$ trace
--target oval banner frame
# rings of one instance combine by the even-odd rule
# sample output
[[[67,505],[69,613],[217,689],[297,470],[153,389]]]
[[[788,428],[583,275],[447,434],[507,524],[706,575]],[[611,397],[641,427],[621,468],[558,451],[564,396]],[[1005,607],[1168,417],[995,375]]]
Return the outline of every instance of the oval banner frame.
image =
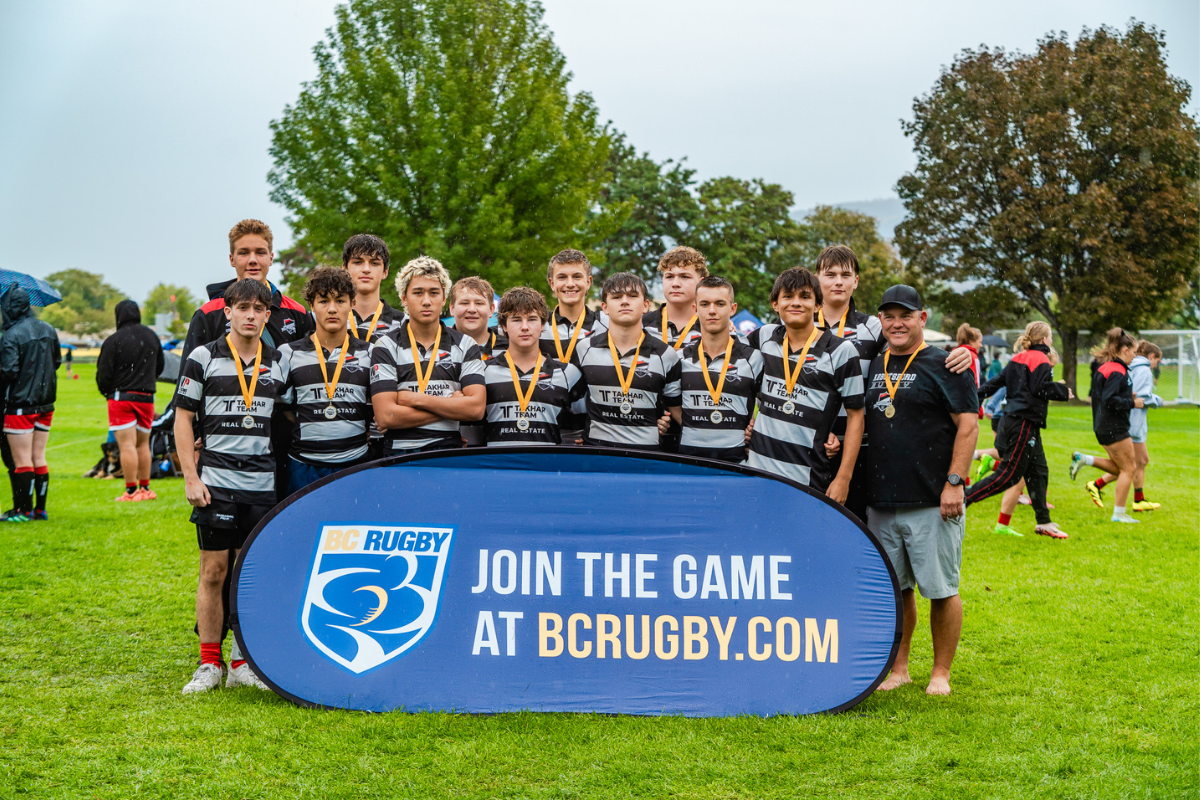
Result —
[[[870,695],[889,673],[900,642],[902,614],[898,580],[876,537],[842,506],[792,481],[741,465],[662,453],[559,446],[454,449],[389,457],[330,475],[281,502],[250,534],[235,564],[231,597],[232,626],[244,656],[269,687],[298,705],[374,711],[405,710],[493,713],[518,710],[700,716],[802,714],[844,711]]]

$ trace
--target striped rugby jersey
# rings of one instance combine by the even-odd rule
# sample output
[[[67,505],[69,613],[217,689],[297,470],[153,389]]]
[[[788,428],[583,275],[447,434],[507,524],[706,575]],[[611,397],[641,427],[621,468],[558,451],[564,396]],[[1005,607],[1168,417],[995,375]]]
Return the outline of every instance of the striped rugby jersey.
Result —
[[[631,414],[621,414],[619,409],[623,397],[609,347],[609,333],[605,331],[578,343],[572,361],[580,371],[586,384],[585,403],[588,424],[586,440],[589,444],[652,450],[659,450],[658,420],[668,407],[678,407],[681,402],[680,376],[681,370],[679,353],[659,340],[647,334],[635,356],[634,351],[619,354],[622,371],[628,377],[627,369],[635,368],[628,398],[633,407]]]
[[[518,428],[519,404],[508,363],[502,351],[485,363],[484,376],[487,393],[487,406],[485,417],[487,446],[508,446],[532,444],[561,444],[559,417],[582,393],[579,368],[572,364],[565,365],[553,359],[544,359],[537,377],[537,384],[525,414],[530,426],[524,432]],[[529,390],[528,378],[532,371],[517,368],[523,393]]]
[[[564,355],[570,346],[569,342],[574,329],[574,324],[561,315],[556,307],[551,314],[551,319],[543,327],[538,344],[543,355],[550,359],[560,360],[552,333],[552,325],[557,326]],[[600,312],[585,308],[583,321],[576,347],[586,339],[608,329],[607,317]],[[585,428],[587,417],[586,413],[580,413],[576,408],[563,411],[559,418],[560,429],[564,431],[579,431]],[[573,360],[573,352],[567,360]]]
[[[486,444],[486,417],[478,422],[460,422],[459,426],[460,434],[466,446],[482,446]],[[507,340],[499,331],[498,327],[488,328],[488,336],[484,343],[480,345],[480,357],[485,362],[493,358],[495,354],[501,354],[508,346]]]
[[[702,334],[699,320],[690,328],[683,342],[679,343],[680,329],[673,322],[667,321],[667,339],[664,340],[662,329],[662,307],[656,310],[648,312],[642,316],[642,325],[648,336],[653,336],[673,346],[678,345],[677,349],[681,349],[688,344],[692,344],[699,340]]]
[[[824,444],[843,406],[851,409],[864,407],[864,387],[858,351],[853,344],[824,330],[812,345],[790,398],[786,391],[783,360],[785,326],[769,323],[749,334],[750,344],[757,347],[763,357],[764,367],[758,399],[759,411],[750,443],[749,465],[793,480],[823,493],[832,479],[832,465],[824,450]],[[783,412],[783,406],[789,399],[796,405],[791,415]],[[793,350],[788,358],[794,366],[801,351]]]
[[[367,340],[369,335],[368,344],[374,344],[377,339],[399,328],[402,323],[407,317],[403,310],[394,308],[381,299],[383,309],[374,327],[374,331],[369,331],[370,323],[374,316],[374,311],[365,317],[361,316],[351,308],[353,323],[351,333],[359,339]]]
[[[447,397],[469,385],[483,385],[483,363],[478,345],[468,337],[440,323],[441,331],[439,350],[425,394]],[[402,390],[419,391],[408,334],[410,323],[407,319],[399,328],[383,337],[371,347],[371,395]],[[458,420],[441,419],[426,426],[384,431],[390,450],[401,451],[441,444],[447,447],[461,447]],[[428,370],[428,350],[418,343],[422,371]]]
[[[705,381],[699,356],[699,341],[685,345],[681,351],[682,427],[679,453],[740,463],[746,459],[745,429],[752,419],[763,368],[762,353],[733,336],[734,344],[720,399],[719,409],[723,417],[718,424],[711,420],[712,411],[717,410]],[[709,378],[714,388],[718,386],[725,353],[724,348],[717,354],[704,353],[708,362]]]
[[[858,312],[851,297],[846,315],[846,325],[840,338],[844,339],[854,345],[859,354],[861,372],[864,376],[869,373],[872,360],[885,349],[886,343],[879,317]],[[832,431],[840,438],[844,438],[846,427],[845,408],[839,410],[839,416]],[[840,329],[840,319],[836,319],[824,325],[817,324],[819,329],[828,330],[837,337]],[[867,446],[867,438],[864,431],[862,446]]]
[[[193,349],[182,366],[175,402],[178,408],[194,412],[199,420],[202,442],[198,465],[200,478],[214,499],[234,503],[271,505],[275,503],[275,461],[271,438],[271,418],[276,402],[284,391],[287,375],[278,351],[264,344],[251,410],[246,409],[236,370],[240,361],[223,338]],[[248,388],[252,377],[253,361],[241,366]],[[248,412],[254,421],[253,428],[243,427]]]
[[[353,463],[367,454],[368,428],[373,418],[369,394],[371,368],[369,346],[365,341],[351,337],[349,348],[335,391],[334,404],[338,414],[332,421],[324,415],[325,409],[330,405],[315,346],[311,338],[283,345],[280,349],[280,360],[287,374],[286,387],[281,399],[296,414],[290,456],[300,461],[319,466]],[[341,351],[340,345],[326,356],[326,373],[332,381]]]

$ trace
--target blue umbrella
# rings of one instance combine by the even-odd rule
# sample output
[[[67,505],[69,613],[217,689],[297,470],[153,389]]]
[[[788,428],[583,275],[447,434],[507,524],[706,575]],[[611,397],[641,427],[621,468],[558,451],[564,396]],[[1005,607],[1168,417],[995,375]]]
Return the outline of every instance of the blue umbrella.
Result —
[[[62,301],[62,294],[44,281],[27,274],[10,270],[0,269],[0,297],[13,286],[19,286],[27,291],[31,305],[40,307],[44,307]]]

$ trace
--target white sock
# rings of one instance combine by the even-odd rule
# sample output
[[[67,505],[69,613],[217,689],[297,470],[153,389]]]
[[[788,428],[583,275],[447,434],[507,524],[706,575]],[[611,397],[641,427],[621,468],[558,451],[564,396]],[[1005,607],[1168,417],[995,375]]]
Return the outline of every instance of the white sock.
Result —
[[[976,461],[980,460],[982,454],[980,450],[975,450],[974,453],[972,461]]]
[[[235,636],[230,653],[230,662],[245,660]]]
[[[1122,506],[1113,506],[1113,516],[1116,517],[1124,516],[1126,512],[1126,507]]]
[[[1083,463],[1088,466],[1094,466],[1094,457],[1090,455],[1084,455],[1082,459]]]

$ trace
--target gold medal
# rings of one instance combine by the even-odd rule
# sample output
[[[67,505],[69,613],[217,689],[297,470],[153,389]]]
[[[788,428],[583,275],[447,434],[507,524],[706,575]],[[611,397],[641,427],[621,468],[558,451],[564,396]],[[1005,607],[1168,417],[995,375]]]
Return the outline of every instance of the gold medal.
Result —
[[[821,331],[815,328],[802,349],[794,373],[790,370],[790,344],[786,330],[782,343],[783,366],[787,396],[790,398],[803,369],[807,356],[812,345],[820,335]],[[782,405],[784,413],[791,414],[796,406],[790,399]]]
[[[677,337],[674,345],[672,345],[675,350],[679,350],[684,343],[687,335],[698,320],[698,316],[694,315]],[[669,336],[669,324],[667,314],[667,307],[664,303],[661,312],[662,326],[661,324],[662,341],[666,344],[670,345]]]
[[[523,394],[519,374],[509,351],[505,351],[505,358],[509,367],[517,399],[519,409],[517,423],[518,430],[524,431],[528,429],[530,424],[525,415],[537,385],[543,358],[539,352],[533,371],[530,376],[528,392]]]
[[[581,331],[586,314],[586,308],[581,313],[570,338],[568,347],[564,354],[558,330],[558,325],[555,319],[550,320],[553,337],[554,342],[559,361],[565,364],[569,362],[574,350]]]
[[[895,407],[896,393],[903,376],[919,352],[927,346],[923,341],[922,344],[912,353],[894,384],[892,383],[888,366],[890,354],[890,349],[884,354],[884,379],[886,387],[891,403],[884,409],[884,413],[887,418],[893,418],[896,413]]]
[[[633,406],[630,400],[630,390],[636,370],[639,349],[645,338],[645,332],[643,331],[635,347],[628,374],[623,374],[619,355],[613,342],[611,331],[608,337],[608,342],[610,353],[622,392],[623,399],[619,406],[620,414],[627,415],[632,413]]]
[[[719,408],[724,385],[728,369],[730,365],[732,351],[734,342],[732,335],[728,341],[723,364],[720,371],[718,383],[714,389],[710,374],[710,364],[706,363],[702,339],[698,346],[698,355],[702,373],[706,386],[715,407]],[[710,416],[711,421],[715,424],[719,424],[722,420],[722,413],[718,410],[714,410]]]
[[[418,345],[413,334],[410,321],[407,331],[418,387],[418,392],[424,394],[431,377],[438,356],[442,326],[438,324],[437,333],[430,354],[427,371],[422,375]]]
[[[226,341],[236,366],[236,373],[247,413],[242,422],[243,428],[250,429],[255,427],[255,420],[252,414],[253,410],[253,400],[257,385],[262,358],[262,343],[260,338],[253,368],[253,374],[248,386],[246,381],[240,355],[234,347],[231,334],[227,334]]]
[[[337,411],[333,404],[338,383],[343,369],[350,343],[350,337],[348,332],[342,345],[333,376],[332,383],[329,378],[323,348],[315,332],[311,338],[314,344],[318,364],[321,372],[329,403],[323,412],[325,417],[331,420],[336,417]]]

